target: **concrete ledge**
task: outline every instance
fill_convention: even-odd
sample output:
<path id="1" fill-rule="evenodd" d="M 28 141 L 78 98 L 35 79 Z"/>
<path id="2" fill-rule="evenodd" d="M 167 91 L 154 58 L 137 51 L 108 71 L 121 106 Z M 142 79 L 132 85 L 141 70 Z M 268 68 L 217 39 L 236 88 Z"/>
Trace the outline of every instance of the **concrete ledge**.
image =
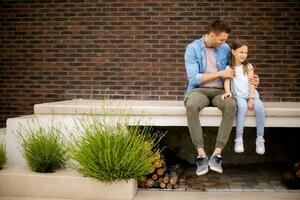
<path id="1" fill-rule="evenodd" d="M 252 199 L 259 200 L 299 200 L 300 195 L 296 192 L 288 192 L 290 193 L 284 192 L 218 192 L 209 192 L 187 191 L 151 191 L 139 190 L 134 200 L 179 200 L 183 199 L 192 200 L 237 200 L 254 200 Z M 0 200 L 66 200 L 68 199 L 46 198 L 36 198 L 8 197 L 0 197 Z M 76 200 L 75 198 L 71 200 Z"/>
<path id="2" fill-rule="evenodd" d="M 70 137 L 69 134 L 76 130 L 76 123 L 84 116 L 90 115 L 100 116 L 110 123 L 126 118 L 129 125 L 162 126 L 187 126 L 186 112 L 182 101 L 147 101 L 125 100 L 72 100 L 50 103 L 38 104 L 34 106 L 35 115 L 30 115 L 13 118 L 7 120 L 7 132 L 6 137 L 8 157 L 8 163 L 20 165 L 25 165 L 25 162 L 17 147 L 19 146 L 16 133 L 17 128 L 21 125 L 25 126 L 33 125 L 33 122 L 36 118 L 41 126 L 46 127 L 52 122 L 55 124 L 60 124 L 68 129 L 65 133 L 67 138 Z M 300 103 L 291 103 L 265 103 L 265 112 L 266 114 L 265 127 L 300 127 Z M 214 107 L 207 107 L 200 112 L 200 121 L 202 126 L 213 126 L 217 127 L 221 124 L 222 115 L 221 111 Z M 245 122 L 245 127 L 256 127 L 256 120 L 254 112 L 249 112 Z"/>
<path id="3" fill-rule="evenodd" d="M 37 114 L 89 114 L 105 114 L 104 111 L 113 111 L 125 109 L 133 115 L 161 115 L 170 116 L 174 115 L 178 116 L 182 115 L 186 115 L 186 111 L 182 101 L 155 101 L 121 100 L 84 100 L 81 99 L 77 100 L 72 100 L 56 102 L 39 104 L 34 105 L 34 113 Z M 300 116 L 300 103 L 296 102 L 264 102 L 266 116 L 288 116 L 286 117 Z M 222 115 L 221 111 L 215 107 L 206 107 L 200 112 L 200 116 L 211 116 Z M 254 112 L 248 112 L 248 115 L 254 115 Z"/>
<path id="4" fill-rule="evenodd" d="M 112 199 L 133 199 L 137 191 L 137 181 L 132 179 L 127 182 L 120 182 L 113 184 L 107 184 L 88 177 L 84 177 L 72 169 L 61 169 L 54 173 L 43 174 L 41 173 L 35 173 L 24 167 L 7 167 L 0 171 L 0 197 L 21 197 L 42 198 L 75 199 L 89 200 Z"/>
<path id="5" fill-rule="evenodd" d="M 142 119 L 142 125 L 173 126 L 187 126 L 186 117 L 186 111 L 182 101 L 148 101 L 126 100 L 75 100 L 38 104 L 34 105 L 34 113 L 38 115 L 79 115 L 83 114 L 102 115 L 121 115 L 129 114 L 137 119 Z M 296 102 L 264 102 L 265 108 L 266 120 L 265 127 L 300 127 L 300 103 Z M 199 113 L 202 126 L 219 126 L 221 121 L 222 113 L 217 107 L 206 107 Z M 256 126 L 255 119 L 255 112 L 247 112 L 248 116 L 245 123 L 245 126 L 254 127 Z"/>

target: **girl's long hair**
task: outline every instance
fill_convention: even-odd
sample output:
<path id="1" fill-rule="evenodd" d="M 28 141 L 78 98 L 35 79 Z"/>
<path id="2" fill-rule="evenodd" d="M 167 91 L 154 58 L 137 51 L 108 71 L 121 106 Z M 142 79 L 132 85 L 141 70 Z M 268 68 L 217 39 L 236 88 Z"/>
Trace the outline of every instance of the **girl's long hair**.
<path id="1" fill-rule="evenodd" d="M 234 40 L 231 46 L 232 51 L 233 50 L 235 50 L 243 46 L 248 46 L 246 42 L 239 40 Z M 249 70 L 247 58 L 246 60 L 242 62 L 243 67 L 243 71 L 244 75 L 248 74 Z M 235 60 L 235 58 L 234 56 L 231 51 L 231 62 L 230 66 L 233 70 L 236 65 Z"/>

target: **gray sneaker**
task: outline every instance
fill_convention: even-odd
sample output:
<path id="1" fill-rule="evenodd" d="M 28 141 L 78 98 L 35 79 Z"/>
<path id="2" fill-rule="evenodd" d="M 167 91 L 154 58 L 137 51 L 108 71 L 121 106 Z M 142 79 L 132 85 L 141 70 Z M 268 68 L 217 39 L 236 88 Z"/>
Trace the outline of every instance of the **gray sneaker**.
<path id="1" fill-rule="evenodd" d="M 208 158 L 205 156 L 198 156 L 197 159 L 197 167 L 196 172 L 197 176 L 203 175 L 204 174 L 208 172 Z"/>
<path id="2" fill-rule="evenodd" d="M 215 171 L 216 172 L 221 173 L 223 172 L 222 165 L 221 166 L 223 158 L 220 154 L 213 154 L 210 158 L 208 163 L 211 170 Z"/>

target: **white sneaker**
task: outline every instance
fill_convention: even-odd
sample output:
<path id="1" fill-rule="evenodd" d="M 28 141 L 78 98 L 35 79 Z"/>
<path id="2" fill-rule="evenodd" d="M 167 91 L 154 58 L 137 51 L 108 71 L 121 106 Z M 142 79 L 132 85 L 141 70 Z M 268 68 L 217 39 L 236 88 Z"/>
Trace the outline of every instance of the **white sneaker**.
<path id="1" fill-rule="evenodd" d="M 234 151 L 237 153 L 241 153 L 245 151 L 244 150 L 243 139 L 241 138 L 237 138 L 233 141 L 235 141 Z"/>
<path id="2" fill-rule="evenodd" d="M 265 141 L 263 137 L 260 136 L 256 138 L 256 152 L 257 154 L 261 154 L 261 155 L 265 153 L 265 144 L 264 146 Z"/>

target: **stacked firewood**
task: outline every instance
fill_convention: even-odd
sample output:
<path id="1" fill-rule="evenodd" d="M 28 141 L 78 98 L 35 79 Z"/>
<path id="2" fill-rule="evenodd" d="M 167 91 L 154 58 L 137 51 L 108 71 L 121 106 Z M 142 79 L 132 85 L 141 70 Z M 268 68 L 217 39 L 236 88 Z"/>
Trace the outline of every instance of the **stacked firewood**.
<path id="1" fill-rule="evenodd" d="M 162 157 L 160 153 L 157 153 L 155 156 L 156 160 L 153 162 L 152 167 L 152 171 L 149 175 L 140 177 L 138 181 L 138 183 L 139 187 L 144 188 L 160 188 L 165 189 L 163 188 L 172 189 L 178 189 L 179 187 L 178 182 L 180 174 L 183 172 L 183 167 L 179 164 L 172 166 L 168 169 L 167 168 L 166 164 Z"/>

